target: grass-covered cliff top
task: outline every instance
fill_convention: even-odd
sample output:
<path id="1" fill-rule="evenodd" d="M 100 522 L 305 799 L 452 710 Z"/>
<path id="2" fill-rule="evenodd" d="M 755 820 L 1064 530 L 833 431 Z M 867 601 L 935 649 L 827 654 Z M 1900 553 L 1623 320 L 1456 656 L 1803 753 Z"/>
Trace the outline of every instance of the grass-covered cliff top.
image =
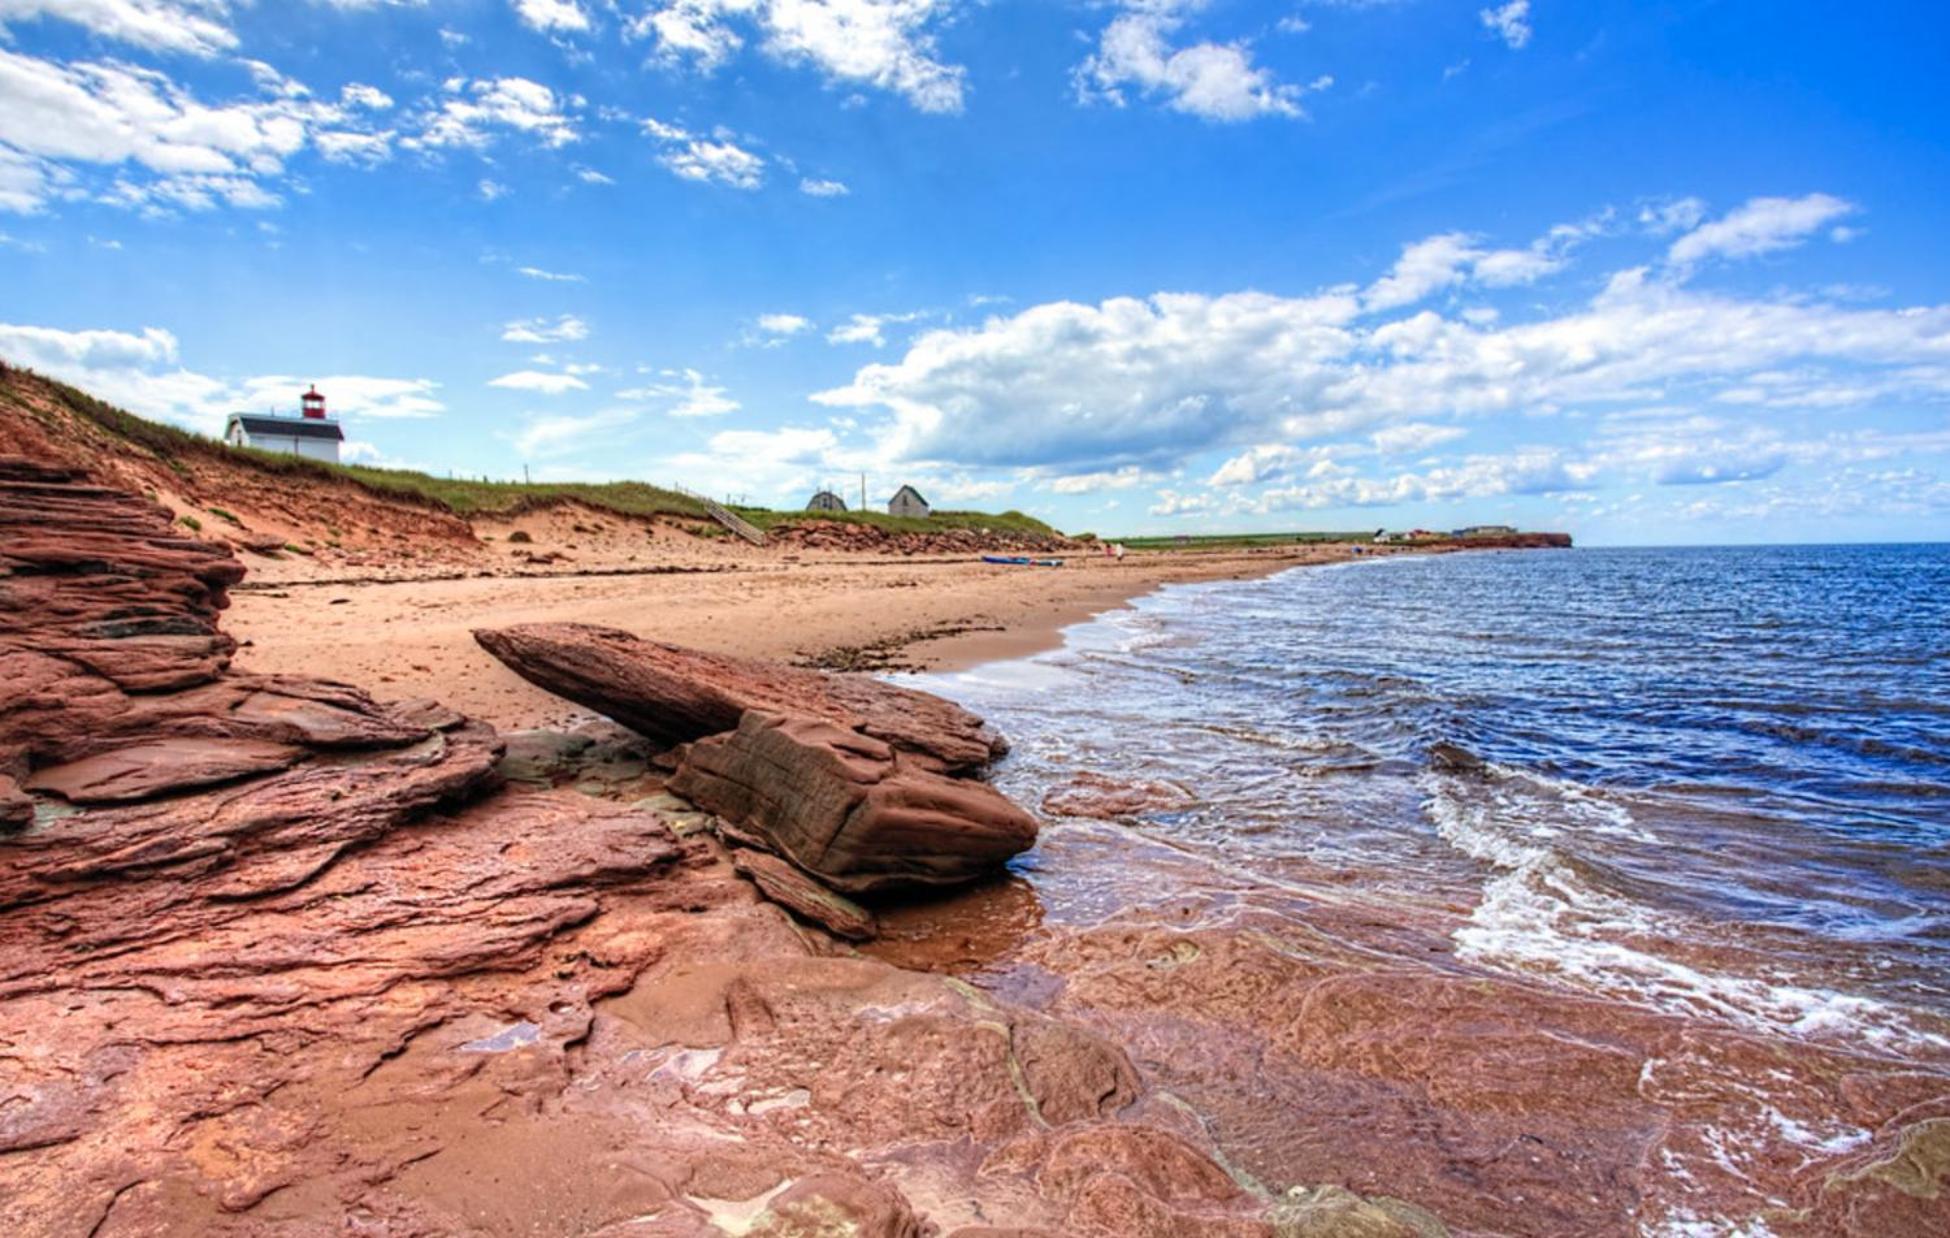
<path id="1" fill-rule="evenodd" d="M 230 447 L 215 439 L 135 415 L 69 385 L 24 370 L 10 369 L 0 381 L 0 402 L 45 421 L 36 403 L 56 403 L 90 426 L 184 474 L 199 462 L 224 467 L 244 467 L 270 474 L 344 480 L 382 497 L 444 509 L 462 517 L 512 515 L 556 502 L 571 501 L 624 515 L 706 518 L 704 505 L 682 492 L 642 482 L 512 482 L 436 476 L 412 470 L 332 464 L 285 455 Z M 895 517 L 873 512 L 817 513 L 740 507 L 737 513 L 764 530 L 817 519 L 869 525 L 896 533 L 964 528 L 1002 533 L 1060 536 L 1051 526 L 1018 512 L 999 513 L 937 511 L 929 520 Z"/>

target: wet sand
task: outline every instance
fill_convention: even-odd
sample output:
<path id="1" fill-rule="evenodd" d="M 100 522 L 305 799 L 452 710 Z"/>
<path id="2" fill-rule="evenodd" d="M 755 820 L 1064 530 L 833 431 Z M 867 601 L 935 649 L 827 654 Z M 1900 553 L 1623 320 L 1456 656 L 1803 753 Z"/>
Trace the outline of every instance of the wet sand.
<path id="1" fill-rule="evenodd" d="M 1303 564 L 1344 561 L 1355 548 L 1333 545 L 1131 555 L 1120 562 L 1100 556 L 1071 557 L 1060 570 L 1001 566 L 966 558 L 941 559 L 718 553 L 708 558 L 586 563 L 561 574 L 471 575 L 440 579 L 317 580 L 310 564 L 253 563 L 251 577 L 236 594 L 225 626 L 240 639 L 239 668 L 256 672 L 305 675 L 365 685 L 383 698 L 432 697 L 504 729 L 560 725 L 585 717 L 577 708 L 524 682 L 476 646 L 471 630 L 525 623 L 574 621 L 618 627 L 651 638 L 727 653 L 869 669 L 956 669 L 1057 647 L 1062 629 L 1167 584 L 1258 576 Z"/>

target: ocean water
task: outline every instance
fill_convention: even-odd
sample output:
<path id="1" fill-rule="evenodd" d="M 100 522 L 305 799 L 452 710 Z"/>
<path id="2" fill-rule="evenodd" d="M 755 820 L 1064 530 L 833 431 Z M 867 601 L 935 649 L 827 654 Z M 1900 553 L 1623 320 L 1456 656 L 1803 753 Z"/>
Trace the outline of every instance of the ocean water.
<path id="1" fill-rule="evenodd" d="M 1950 1049 L 1950 546 L 1586 550 L 1409 556 L 1288 572 L 1262 580 L 1173 588 L 1072 630 L 1062 651 L 922 681 L 993 719 L 1016 744 L 998 782 L 1028 804 L 1085 770 L 1175 784 L 1186 801 L 1121 823 L 1130 835 L 1259 886 L 1427 909 L 1469 965 L 1746 1031 L 1940 1065 Z M 1106 866 L 1058 866 L 1030 856 L 1022 867 L 1050 924 L 1089 924 L 1142 897 Z"/>

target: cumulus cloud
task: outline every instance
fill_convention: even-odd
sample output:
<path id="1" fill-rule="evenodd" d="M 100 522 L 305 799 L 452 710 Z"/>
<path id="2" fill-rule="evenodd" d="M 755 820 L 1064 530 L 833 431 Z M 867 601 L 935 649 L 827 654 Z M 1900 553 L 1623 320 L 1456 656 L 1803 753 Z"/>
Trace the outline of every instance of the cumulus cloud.
<path id="1" fill-rule="evenodd" d="M 1434 293 L 1470 284 L 1499 288 L 1532 283 L 1561 270 L 1569 263 L 1572 249 L 1603 229 L 1603 218 L 1585 223 L 1557 225 L 1524 248 L 1484 248 L 1479 237 L 1459 232 L 1441 234 L 1405 245 L 1395 265 L 1363 294 L 1364 304 L 1369 311 L 1393 309 L 1417 303 Z"/>
<path id="2" fill-rule="evenodd" d="M 901 324 L 917 321 L 925 316 L 923 310 L 896 314 L 873 314 L 853 313 L 847 321 L 832 328 L 825 337 L 830 344 L 866 344 L 875 347 L 885 347 L 886 339 L 883 328 L 889 324 Z"/>
<path id="3" fill-rule="evenodd" d="M 845 196 L 851 192 L 845 183 L 834 179 L 812 178 L 802 178 L 799 187 L 801 192 L 809 196 L 825 198 Z"/>
<path id="4" fill-rule="evenodd" d="M 515 321 L 505 324 L 501 334 L 501 340 L 517 343 L 558 343 L 579 341 L 588 338 L 589 330 L 587 323 L 574 315 L 564 314 L 553 320 L 543 317 Z"/>
<path id="5" fill-rule="evenodd" d="M 952 10 L 951 0 L 670 0 L 649 9 L 625 28 L 632 36 L 653 41 L 660 58 L 671 64 L 687 64 L 709 74 L 744 49 L 748 33 L 757 35 L 763 53 L 784 63 L 810 65 L 834 85 L 869 86 L 898 94 L 923 112 L 958 112 L 963 105 L 964 69 L 937 60 L 935 32 Z"/>
<path id="6" fill-rule="evenodd" d="M 760 315 L 755 323 L 759 330 L 769 335 L 788 337 L 806 332 L 814 327 L 811 320 L 801 315 L 785 313 L 770 313 Z"/>
<path id="7" fill-rule="evenodd" d="M 1441 444 L 1463 437 L 1468 432 L 1461 427 L 1412 422 L 1383 428 L 1370 435 L 1370 442 L 1382 454 L 1395 454 L 1423 452 Z"/>
<path id="8" fill-rule="evenodd" d="M 525 459 L 550 458 L 571 454 L 595 444 L 613 442 L 617 431 L 636 422 L 640 415 L 638 409 L 614 408 L 585 414 L 531 416 L 511 439 L 516 449 Z"/>
<path id="9" fill-rule="evenodd" d="M 1101 34 L 1097 50 L 1074 70 L 1073 82 L 1080 100 L 1125 105 L 1128 92 L 1160 100 L 1170 109 L 1211 121 L 1236 122 L 1267 115 L 1300 117 L 1303 87 L 1279 83 L 1268 70 L 1254 64 L 1249 44 L 1202 42 L 1175 48 L 1170 39 L 1185 23 L 1185 12 L 1202 6 L 1194 2 L 1177 3 L 1172 0 L 1125 0 L 1128 11 L 1113 19 Z M 1320 90 L 1332 85 L 1332 78 L 1322 76 L 1305 90 Z"/>
<path id="10" fill-rule="evenodd" d="M 707 138 L 679 126 L 651 119 L 644 122 L 644 131 L 664 147 L 657 160 L 679 178 L 702 183 L 714 183 L 745 190 L 755 190 L 763 183 L 765 160 L 760 156 L 737 145 L 728 132 L 720 130 Z"/>
<path id="11" fill-rule="evenodd" d="M 1381 478 L 1334 475 L 1267 490 L 1255 503 L 1261 512 L 1348 507 L 1375 507 L 1516 495 L 1553 494 L 1576 490 L 1589 483 L 1597 468 L 1588 462 L 1567 459 L 1561 451 L 1547 448 L 1527 448 L 1506 454 L 1471 456 L 1456 464 Z"/>
<path id="12" fill-rule="evenodd" d="M 1519 50 L 1526 46 L 1533 33 L 1530 23 L 1530 0 L 1510 0 L 1501 6 L 1482 9 L 1478 15 L 1481 24 L 1513 50 Z"/>
<path id="13" fill-rule="evenodd" d="M 152 51 L 212 56 L 235 49 L 239 40 L 228 24 L 229 4 L 224 0 L 0 0 L 0 29 L 38 18 L 57 19 L 80 25 L 96 35 Z"/>
<path id="14" fill-rule="evenodd" d="M 664 463 L 678 477 L 689 479 L 686 484 L 709 493 L 722 494 L 735 490 L 750 494 L 775 496 L 804 495 L 828 480 L 824 473 L 847 466 L 835 458 L 840 449 L 839 437 L 828 428 L 785 427 L 774 430 L 725 430 L 710 436 L 704 451 L 680 452 Z"/>
<path id="15" fill-rule="evenodd" d="M 0 48 L 0 204 L 21 212 L 39 209 L 53 193 L 79 194 L 115 204 L 156 208 L 206 209 L 219 204 L 247 207 L 275 206 L 286 161 L 312 143 L 331 158 L 382 158 L 389 138 L 369 130 L 369 108 L 312 99 L 304 89 L 278 76 L 257 75 L 265 97 L 210 103 L 195 96 L 164 73 L 117 62 L 56 63 Z M 112 171 L 112 184 L 91 189 L 82 184 L 77 170 L 92 167 Z"/>
<path id="16" fill-rule="evenodd" d="M 488 385 L 492 387 L 549 395 L 559 395 L 572 391 L 588 389 L 588 383 L 571 373 L 524 370 L 503 375 L 490 380 Z"/>
<path id="17" fill-rule="evenodd" d="M 442 84 L 441 97 L 423 107 L 414 119 L 414 132 L 401 139 L 403 145 L 420 150 L 483 149 L 508 132 L 525 135 L 547 147 L 560 148 L 580 140 L 581 134 L 573 112 L 580 107 L 580 99 L 561 96 L 548 86 L 524 77 L 473 79 L 458 76 Z"/>
<path id="18" fill-rule="evenodd" d="M 1800 198 L 1756 197 L 1720 218 L 1701 225 L 1675 240 L 1667 256 L 1674 265 L 1689 265 L 1716 257 L 1736 259 L 1769 253 L 1799 245 L 1811 234 L 1856 211 L 1855 205 L 1826 193 L 1812 193 Z"/>
<path id="19" fill-rule="evenodd" d="M 298 376 L 260 375 L 226 379 L 203 374 L 180 364 L 178 338 L 163 328 L 70 330 L 43 326 L 0 323 L 0 358 L 77 384 L 113 403 L 148 417 L 167 421 L 214 436 L 220 433 L 229 412 L 294 407 L 299 394 L 313 382 L 331 398 L 334 414 L 353 419 L 434 417 L 444 411 L 437 382 L 429 379 L 357 375 Z"/>
<path id="20" fill-rule="evenodd" d="M 1313 472 L 1321 443 L 1340 442 L 1333 459 L 1351 459 L 1345 440 L 1371 435 L 1358 448 L 1371 456 L 1427 451 L 1456 436 L 1468 419 L 1509 413 L 1542 416 L 1634 406 L 1857 407 L 1897 391 L 1912 399 L 1950 400 L 1950 305 L 1881 310 L 1786 293 L 1744 296 L 1692 289 L 1681 272 L 1656 277 L 1647 266 L 1618 271 L 1582 305 L 1520 321 L 1413 310 L 1403 289 L 1475 278 L 1488 246 L 1453 242 L 1426 265 L 1437 277 L 1410 280 L 1402 265 L 1364 293 L 1337 287 L 1308 295 L 1171 293 L 1090 304 L 1053 301 L 969 327 L 924 332 L 896 360 L 860 367 L 851 382 L 813 397 L 827 407 L 876 410 L 889 458 L 1075 473 L 1177 468 L 1202 451 L 1237 448 L 1212 480 L 1244 486 Z M 1485 492 L 1480 468 L 1465 474 L 1424 470 L 1395 488 L 1403 495 Z M 1676 465 L 1647 475 L 1653 480 L 1754 476 L 1767 457 L 1751 451 L 1705 470 Z M 1583 484 L 1575 459 L 1553 474 L 1531 457 L 1521 477 L 1503 467 L 1507 494 L 1531 492 L 1538 477 L 1554 485 Z M 1378 493 L 1315 475 L 1312 492 L 1367 503 Z"/>
<path id="21" fill-rule="evenodd" d="M 1127 466 L 1120 469 L 1078 473 L 1054 477 L 1040 484 L 1051 492 L 1064 495 L 1078 495 L 1133 488 L 1160 480 L 1161 474 L 1149 472 L 1136 466 Z"/>
<path id="22" fill-rule="evenodd" d="M 523 24 L 536 31 L 550 34 L 587 33 L 592 27 L 591 18 L 586 10 L 575 0 L 511 0 L 513 8 Z"/>
<path id="23" fill-rule="evenodd" d="M 663 403 L 669 416 L 682 418 L 716 417 L 737 411 L 743 406 L 730 395 L 725 387 L 711 384 L 702 373 L 694 369 L 659 371 L 660 381 L 617 393 L 618 400 Z"/>

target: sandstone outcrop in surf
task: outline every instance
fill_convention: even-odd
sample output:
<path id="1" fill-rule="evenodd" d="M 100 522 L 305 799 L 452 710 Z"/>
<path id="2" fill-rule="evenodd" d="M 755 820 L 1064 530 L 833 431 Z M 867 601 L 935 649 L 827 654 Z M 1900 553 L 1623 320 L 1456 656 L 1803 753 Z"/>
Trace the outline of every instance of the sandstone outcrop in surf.
<path id="1" fill-rule="evenodd" d="M 1006 750 L 1003 740 L 975 715 L 940 697 L 865 677 L 839 675 L 684 649 L 589 625 L 554 624 L 476 631 L 477 642 L 533 683 L 593 709 L 659 743 L 681 745 L 672 790 L 719 817 L 735 842 L 775 853 L 832 890 L 846 894 L 962 884 L 993 872 L 1035 842 L 1037 822 L 986 783 L 970 776 Z M 871 920 L 819 905 L 775 868 L 766 877 L 781 900 L 850 937 L 866 932 Z"/>
<path id="2" fill-rule="evenodd" d="M 976 716 L 941 697 L 868 678 L 840 676 L 650 641 L 620 630 L 585 624 L 536 624 L 475 631 L 476 642 L 524 678 L 550 692 L 587 707 L 654 740 L 673 746 L 735 729 L 747 710 L 819 718 L 871 737 L 953 772 L 980 769 L 1007 751 L 1003 739 Z"/>
<path id="3" fill-rule="evenodd" d="M 750 710 L 735 731 L 692 743 L 670 784 L 673 792 L 718 815 L 740 840 L 773 849 L 836 890 L 848 893 L 963 884 L 999 869 L 1009 858 L 1034 845 L 1037 822 L 985 782 L 950 776 L 876 738 L 817 718 L 785 716 Z"/>

